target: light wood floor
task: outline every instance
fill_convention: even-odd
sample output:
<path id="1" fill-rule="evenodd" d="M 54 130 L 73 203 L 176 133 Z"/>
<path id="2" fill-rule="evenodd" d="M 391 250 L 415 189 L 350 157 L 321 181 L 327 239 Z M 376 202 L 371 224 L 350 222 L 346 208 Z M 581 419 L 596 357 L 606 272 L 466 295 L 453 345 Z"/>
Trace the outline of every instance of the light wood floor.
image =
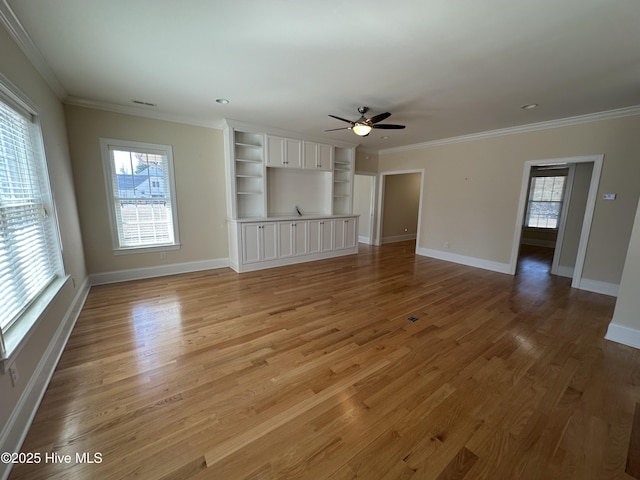
<path id="1" fill-rule="evenodd" d="M 359 255 L 239 275 L 227 269 L 96 287 L 92 289 L 24 445 L 23 452 L 54 452 L 73 455 L 73 463 L 16 466 L 11 479 L 259 479 L 263 478 L 350 479 L 623 479 L 640 478 L 640 351 L 602 340 L 614 309 L 614 298 L 570 289 L 568 279 L 527 271 L 524 263 L 515 277 L 415 256 L 413 241 L 378 247 L 362 246 Z M 74 457 L 78 452 L 101 453 L 101 464 L 77 464 Z"/>

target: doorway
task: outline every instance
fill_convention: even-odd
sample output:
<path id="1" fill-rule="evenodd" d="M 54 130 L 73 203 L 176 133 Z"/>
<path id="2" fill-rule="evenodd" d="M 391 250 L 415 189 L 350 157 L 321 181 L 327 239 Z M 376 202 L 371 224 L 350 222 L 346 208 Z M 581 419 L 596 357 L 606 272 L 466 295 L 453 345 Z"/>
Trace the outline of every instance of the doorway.
<path id="1" fill-rule="evenodd" d="M 376 228 L 376 245 L 412 239 L 416 239 L 416 250 L 419 243 L 424 177 L 424 169 L 398 171 L 386 172 L 380 174 L 378 203 L 377 207 L 378 217 Z"/>
<path id="2" fill-rule="evenodd" d="M 531 161 L 525 162 L 514 242 L 511 259 L 510 273 L 515 275 L 518 261 L 527 211 L 532 172 L 544 168 L 568 168 L 567 180 L 562 209 L 558 221 L 557 236 L 553 243 L 554 251 L 550 269 L 551 273 L 572 278 L 572 287 L 580 289 L 587 245 L 596 200 L 598 187 L 604 156 L 602 155 L 587 156 Z"/>

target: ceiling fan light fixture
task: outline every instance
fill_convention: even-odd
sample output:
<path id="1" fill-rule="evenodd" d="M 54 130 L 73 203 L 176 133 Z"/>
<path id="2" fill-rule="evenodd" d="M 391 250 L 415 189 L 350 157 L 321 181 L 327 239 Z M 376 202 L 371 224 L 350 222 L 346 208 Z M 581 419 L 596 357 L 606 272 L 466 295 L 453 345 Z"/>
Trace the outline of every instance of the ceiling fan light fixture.
<path id="1" fill-rule="evenodd" d="M 352 128 L 353 132 L 357 135 L 361 136 L 365 136 L 369 134 L 372 130 L 372 126 L 362 123 L 356 123 Z"/>

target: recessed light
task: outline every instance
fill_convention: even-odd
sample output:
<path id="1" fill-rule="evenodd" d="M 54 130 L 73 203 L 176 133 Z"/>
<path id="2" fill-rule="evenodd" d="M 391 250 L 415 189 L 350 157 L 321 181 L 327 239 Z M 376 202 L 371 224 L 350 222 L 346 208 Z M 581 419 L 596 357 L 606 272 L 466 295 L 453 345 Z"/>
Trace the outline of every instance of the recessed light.
<path id="1" fill-rule="evenodd" d="M 223 98 L 220 98 L 216 99 L 216 102 L 220 104 L 225 105 L 230 103 L 228 99 Z"/>
<path id="2" fill-rule="evenodd" d="M 529 110 L 533 109 L 539 106 L 535 103 L 533 104 L 528 104 L 521 106 L 522 109 Z"/>

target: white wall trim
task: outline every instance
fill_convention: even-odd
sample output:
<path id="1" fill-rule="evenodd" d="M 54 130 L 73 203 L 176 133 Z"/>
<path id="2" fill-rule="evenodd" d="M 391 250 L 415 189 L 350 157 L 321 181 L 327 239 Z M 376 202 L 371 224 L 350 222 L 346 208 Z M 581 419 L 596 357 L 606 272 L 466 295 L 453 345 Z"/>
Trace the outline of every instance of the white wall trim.
<path id="1" fill-rule="evenodd" d="M 0 0 L 0 22 L 6 29 L 18 46 L 34 67 L 37 70 L 54 93 L 60 100 L 64 100 L 67 95 L 66 91 L 49 65 L 35 45 L 33 41 L 7 2 L 7 0 Z"/>
<path id="2" fill-rule="evenodd" d="M 491 261 L 479 258 L 466 256 L 437 250 L 422 248 L 416 248 L 416 254 L 420 255 L 451 262 L 492 271 L 509 274 L 510 272 L 510 264 Z"/>
<path id="3" fill-rule="evenodd" d="M 86 99 L 73 96 L 69 96 L 64 99 L 65 104 L 89 108 L 115 113 L 137 116 L 175 123 L 222 130 L 224 127 L 224 122 L 208 121 L 187 116 L 177 115 L 159 111 L 153 109 L 156 107 L 141 107 L 133 105 L 130 106 Z"/>
<path id="4" fill-rule="evenodd" d="M 377 190 L 378 194 L 376 212 L 374 216 L 375 221 L 374 240 L 374 244 L 379 246 L 383 243 L 382 232 L 383 228 L 384 208 L 385 182 L 387 176 L 394 175 L 418 173 L 421 175 L 421 180 L 418 210 L 418 215 L 416 241 L 416 251 L 420 242 L 420 238 L 424 192 L 425 168 L 417 169 L 397 170 L 382 172 L 378 173 L 378 185 Z"/>
<path id="5" fill-rule="evenodd" d="M 89 280 L 91 285 L 98 285 L 122 282 L 126 281 L 150 278 L 214 269 L 228 267 L 229 263 L 229 258 L 216 259 L 147 267 L 107 272 L 89 275 Z"/>
<path id="6" fill-rule="evenodd" d="M 618 296 L 619 285 L 611 283 L 594 280 L 590 279 L 582 278 L 577 286 L 572 283 L 572 287 L 582 290 L 588 291 L 605 295 L 616 297 Z"/>
<path id="7" fill-rule="evenodd" d="M 405 235 L 400 235 L 383 237 L 382 242 L 384 244 L 400 242 L 410 240 L 414 240 L 417 238 L 417 234 L 403 234 Z"/>
<path id="8" fill-rule="evenodd" d="M 5 452 L 19 452 L 34 418 L 68 340 L 83 307 L 90 289 L 88 278 L 85 278 L 56 331 L 52 337 L 33 374 L 29 379 L 25 388 L 9 418 L 7 423 L 0 433 L 0 444 Z M 0 479 L 8 478 L 12 465 L 0 463 Z"/>
<path id="9" fill-rule="evenodd" d="M 383 155 L 446 145 L 496 137 L 562 127 L 605 120 L 621 118 L 629 116 L 640 115 L 640 105 L 623 108 L 547 121 L 487 131 L 466 135 L 435 140 L 422 143 L 403 146 L 380 150 L 378 155 Z"/>
<path id="10" fill-rule="evenodd" d="M 514 227 L 514 234 L 511 255 L 510 274 L 515 274 L 517 266 L 519 247 L 521 241 L 525 207 L 527 200 L 526 196 L 528 190 L 531 167 L 542 165 L 586 163 L 593 163 L 593 168 L 581 231 L 572 283 L 572 288 L 580 288 L 586 253 L 587 244 L 589 237 L 596 203 L 599 184 L 604 158 L 604 154 L 592 155 L 526 161 L 524 165 L 517 215 Z"/>
<path id="11" fill-rule="evenodd" d="M 640 350 L 640 330 L 634 329 L 621 325 L 611 323 L 608 328 L 608 330 L 604 338 L 611 341 L 632 347 Z"/>
<path id="12" fill-rule="evenodd" d="M 370 237 L 364 236 L 359 236 L 358 238 L 358 242 L 370 245 Z"/>

